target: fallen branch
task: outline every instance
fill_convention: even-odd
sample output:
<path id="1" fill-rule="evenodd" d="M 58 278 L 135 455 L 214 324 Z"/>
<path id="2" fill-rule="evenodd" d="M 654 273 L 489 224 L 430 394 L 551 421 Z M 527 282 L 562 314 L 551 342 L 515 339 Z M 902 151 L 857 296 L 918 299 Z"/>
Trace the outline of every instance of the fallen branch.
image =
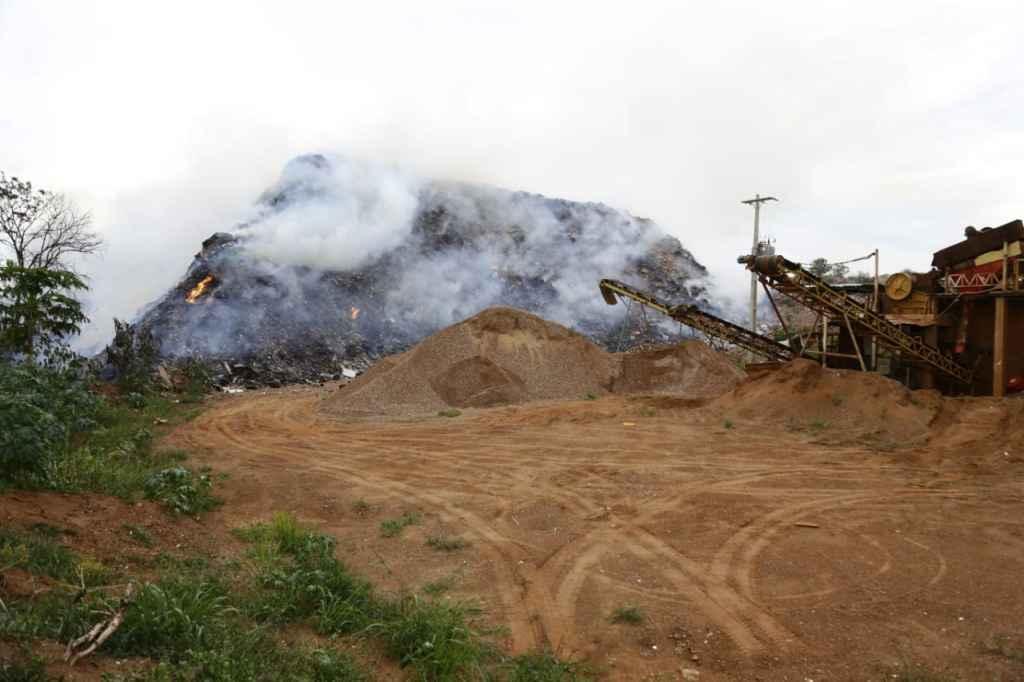
<path id="1" fill-rule="evenodd" d="M 99 622 L 84 635 L 69 642 L 65 652 L 64 659 L 72 666 L 79 660 L 91 654 L 113 634 L 123 622 L 126 609 L 131 604 L 134 594 L 134 583 L 129 583 L 117 609 L 106 619 Z"/>

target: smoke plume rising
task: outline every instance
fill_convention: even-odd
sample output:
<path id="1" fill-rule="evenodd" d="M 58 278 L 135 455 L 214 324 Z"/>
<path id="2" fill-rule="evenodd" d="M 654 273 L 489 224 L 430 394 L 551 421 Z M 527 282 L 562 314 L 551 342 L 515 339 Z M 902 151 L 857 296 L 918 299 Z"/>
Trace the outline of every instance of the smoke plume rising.
<path id="1" fill-rule="evenodd" d="M 312 354 L 325 363 L 355 356 L 374 357 L 409 346 L 433 331 L 495 305 L 512 305 L 534 312 L 599 338 L 611 331 L 623 314 L 621 308 L 609 308 L 598 293 L 597 282 L 602 277 L 627 278 L 672 302 L 703 302 L 705 269 L 679 243 L 651 222 L 599 204 L 573 202 L 479 185 L 426 180 L 392 167 L 321 154 L 298 157 L 287 164 L 279 180 L 260 196 L 250 215 L 230 233 L 218 233 L 206 241 L 180 283 L 146 310 L 139 321 L 157 337 L 164 355 L 236 358 L 278 353 L 306 357 Z"/>

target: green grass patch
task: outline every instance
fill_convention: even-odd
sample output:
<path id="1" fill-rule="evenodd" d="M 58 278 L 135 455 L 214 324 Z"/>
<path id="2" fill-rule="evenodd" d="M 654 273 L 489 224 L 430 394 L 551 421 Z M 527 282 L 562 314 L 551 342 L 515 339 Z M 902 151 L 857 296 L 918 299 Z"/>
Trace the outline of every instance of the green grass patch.
<path id="1" fill-rule="evenodd" d="M 415 512 L 407 512 L 396 519 L 388 519 L 381 522 L 380 527 L 380 532 L 382 537 L 390 538 L 398 536 L 407 526 L 418 524 L 421 518 L 419 513 Z"/>
<path id="2" fill-rule="evenodd" d="M 561 660 L 549 652 L 518 655 L 506 661 L 502 667 L 508 682 L 575 682 L 590 679 L 590 670 L 583 664 Z"/>
<path id="3" fill-rule="evenodd" d="M 48 577 L 63 583 L 89 588 L 107 584 L 112 578 L 113 572 L 101 563 L 88 557 L 77 557 L 65 546 L 53 537 L 52 531 L 35 529 L 25 532 L 20 532 L 10 529 L 0 529 L 0 571 L 15 568 L 20 568 L 33 574 Z"/>
<path id="4" fill-rule="evenodd" d="M 462 413 L 460 410 L 451 408 L 453 409 L 445 409 L 438 412 L 438 416 L 443 417 L 452 418 L 460 416 Z"/>
<path id="5" fill-rule="evenodd" d="M 305 624 L 327 638 L 359 636 L 372 639 L 391 660 L 408 669 L 409 679 L 430 680 L 482 679 L 535 680 L 578 680 L 582 669 L 546 654 L 506 657 L 489 641 L 498 631 L 480 626 L 478 608 L 471 603 L 406 594 L 382 594 L 335 557 L 335 539 L 301 525 L 292 515 L 278 514 L 268 521 L 234 531 L 250 545 L 244 558 L 229 561 L 199 557 L 182 559 L 160 554 L 150 565 L 160 576 L 152 582 L 139 583 L 121 626 L 102 647 L 99 655 L 151 659 L 144 673 L 109 677 L 113 680 L 165 681 L 320 680 L 362 681 L 370 678 L 349 657 L 329 644 L 312 649 L 283 643 L 278 628 L 285 624 Z M 80 635 L 119 606 L 124 585 L 82 591 L 69 585 L 0 608 L 0 638 L 27 643 L 40 638 L 64 642 Z M 71 555 L 58 572 L 66 573 L 70 564 L 81 565 L 84 560 Z"/>
<path id="6" fill-rule="evenodd" d="M 372 509 L 371 506 L 367 501 L 360 499 L 353 503 L 352 508 L 354 513 L 359 516 L 368 516 Z"/>
<path id="7" fill-rule="evenodd" d="M 638 606 L 627 605 L 615 609 L 611 616 L 611 622 L 618 624 L 639 625 L 645 620 L 645 616 L 642 610 Z"/>
<path id="8" fill-rule="evenodd" d="M 462 549 L 469 545 L 468 541 L 458 537 L 443 535 L 433 535 L 427 538 L 426 544 L 432 548 L 441 551 L 450 552 Z"/>
<path id="9" fill-rule="evenodd" d="M 734 428 L 734 424 L 730 419 L 726 419 L 725 421 L 724 419 L 723 425 L 725 429 L 730 430 Z"/>

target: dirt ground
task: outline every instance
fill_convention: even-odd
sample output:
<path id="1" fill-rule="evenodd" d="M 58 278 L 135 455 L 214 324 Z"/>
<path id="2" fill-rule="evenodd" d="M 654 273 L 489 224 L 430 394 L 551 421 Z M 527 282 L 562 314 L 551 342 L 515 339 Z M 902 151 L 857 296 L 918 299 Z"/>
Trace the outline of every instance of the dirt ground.
<path id="1" fill-rule="evenodd" d="M 660 396 L 536 403 L 465 411 L 458 417 L 353 419 L 328 414 L 319 408 L 336 387 L 283 389 L 219 398 L 212 408 L 171 436 L 216 470 L 230 475 L 218 490 L 227 503 L 206 522 L 229 528 L 287 510 L 337 536 L 341 558 L 384 587 L 417 590 L 429 584 L 450 586 L 449 597 L 478 600 L 489 623 L 504 627 L 504 644 L 514 652 L 546 647 L 565 657 L 587 659 L 610 680 L 880 680 L 923 669 L 961 679 L 1024 679 L 1024 442 L 1019 435 L 1020 401 L 966 400 L 947 403 L 929 413 L 931 438 L 862 446 L 857 424 L 768 420 L 719 404 Z M 380 522 L 416 510 L 422 519 L 394 538 L 381 537 Z M 469 546 L 446 553 L 426 545 L 428 537 L 462 537 Z M 635 625 L 611 622 L 616 608 L 638 606 L 644 619 Z"/>

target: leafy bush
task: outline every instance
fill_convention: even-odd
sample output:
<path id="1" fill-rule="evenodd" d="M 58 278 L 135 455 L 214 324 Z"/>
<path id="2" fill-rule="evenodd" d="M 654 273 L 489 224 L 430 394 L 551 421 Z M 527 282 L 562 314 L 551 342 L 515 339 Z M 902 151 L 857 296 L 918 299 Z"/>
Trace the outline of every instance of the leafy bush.
<path id="1" fill-rule="evenodd" d="M 75 366 L 57 368 L 26 364 L 0 364 L 0 479 L 13 480 L 38 479 L 48 464 L 68 451 L 73 434 L 85 431 L 95 426 L 95 418 L 99 408 L 99 400 L 93 396 Z"/>
<path id="2" fill-rule="evenodd" d="M 174 512 L 187 515 L 194 515 L 211 509 L 219 504 L 219 500 L 212 495 L 212 482 L 207 469 L 197 473 L 181 465 L 159 470 L 149 475 L 144 484 L 145 495 L 149 499 L 159 501 Z"/>

